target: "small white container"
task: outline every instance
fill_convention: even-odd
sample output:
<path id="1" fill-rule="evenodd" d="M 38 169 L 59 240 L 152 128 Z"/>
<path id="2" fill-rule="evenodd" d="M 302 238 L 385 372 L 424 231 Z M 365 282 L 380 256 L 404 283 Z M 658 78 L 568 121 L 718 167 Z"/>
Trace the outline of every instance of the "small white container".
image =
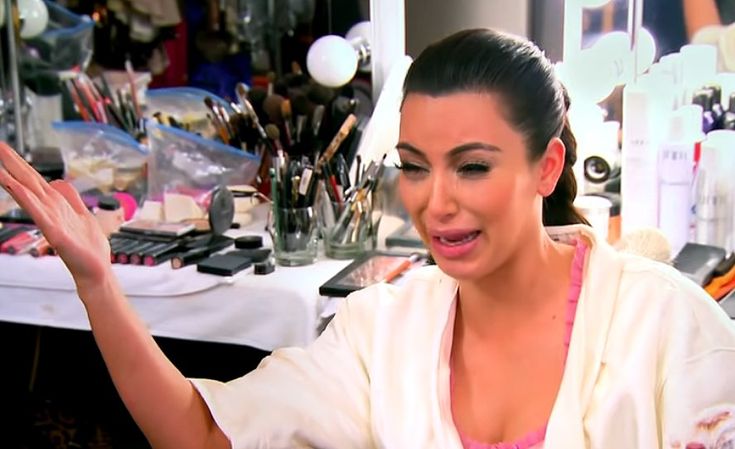
<path id="1" fill-rule="evenodd" d="M 588 195 L 583 195 L 575 198 L 574 205 L 590 224 L 598 238 L 602 240 L 607 240 L 608 234 L 610 215 L 610 210 L 612 206 L 612 202 L 606 198 L 600 196 Z"/>

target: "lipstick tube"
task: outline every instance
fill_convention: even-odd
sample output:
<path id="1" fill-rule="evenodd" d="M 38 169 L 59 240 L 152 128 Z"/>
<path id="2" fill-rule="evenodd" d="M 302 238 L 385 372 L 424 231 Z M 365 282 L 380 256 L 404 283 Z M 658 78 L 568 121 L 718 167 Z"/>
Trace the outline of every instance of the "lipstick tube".
<path id="1" fill-rule="evenodd" d="M 26 231 L 28 229 L 24 227 L 6 227 L 1 229 L 0 230 L 0 245 L 1 245 L 15 236 L 22 232 Z"/>
<path id="2" fill-rule="evenodd" d="M 30 255 L 33 257 L 40 257 L 53 254 L 53 249 L 45 237 L 41 237 L 40 239 L 33 244 L 29 251 Z"/>
<path id="3" fill-rule="evenodd" d="M 137 241 L 137 244 L 127 248 L 118 252 L 117 258 L 117 262 L 121 264 L 126 264 L 131 263 L 131 257 L 152 246 L 157 243 L 145 240 Z"/>
<path id="4" fill-rule="evenodd" d="M 131 240 L 125 243 L 120 245 L 112 254 L 112 263 L 127 263 L 127 253 L 141 244 L 141 240 L 135 240 L 131 239 Z M 126 262 L 120 262 L 123 258 Z"/>
<path id="5" fill-rule="evenodd" d="M 201 248 L 196 248 L 183 253 L 180 253 L 174 256 L 171 260 L 171 265 L 172 269 L 179 269 L 189 265 L 197 263 L 205 258 L 209 257 L 210 253 L 209 248 L 205 247 L 199 247 Z"/>
<path id="6" fill-rule="evenodd" d="M 145 242 L 135 249 L 130 251 L 127 256 L 128 262 L 132 265 L 138 265 L 142 264 L 144 254 L 147 250 L 152 249 L 160 245 L 160 242 Z"/>
<path id="7" fill-rule="evenodd" d="M 37 241 L 41 235 L 39 230 L 31 230 L 29 231 L 21 232 L 8 240 L 0 246 L 0 252 L 14 255 L 18 255 L 30 251 L 31 245 Z"/>
<path id="8" fill-rule="evenodd" d="M 180 249 L 182 245 L 178 242 L 170 242 L 172 243 L 164 244 L 145 253 L 143 259 L 143 264 L 146 266 L 155 266 L 165 261 L 170 260 Z"/>

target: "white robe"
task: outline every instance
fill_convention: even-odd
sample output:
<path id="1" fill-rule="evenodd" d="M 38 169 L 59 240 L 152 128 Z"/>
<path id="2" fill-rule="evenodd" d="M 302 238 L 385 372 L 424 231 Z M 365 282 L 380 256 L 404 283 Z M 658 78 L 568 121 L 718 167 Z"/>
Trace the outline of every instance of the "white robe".
<path id="1" fill-rule="evenodd" d="M 264 360 L 257 370 L 229 383 L 192 379 L 194 384 L 234 448 L 320 448 L 461 449 L 461 443 L 450 413 L 449 368 L 457 283 L 434 266 L 417 270 L 403 286 L 377 285 L 353 294 L 344 302 L 327 330 L 309 348 L 280 349 Z M 634 256 L 621 254 L 595 238 L 585 225 L 556 228 L 560 238 L 579 233 L 590 245 L 565 370 L 547 428 L 544 449 L 685 448 L 688 442 L 701 442 L 707 448 L 719 448 L 726 439 L 735 445 L 735 368 L 735 325 L 705 292 L 669 266 Z"/>

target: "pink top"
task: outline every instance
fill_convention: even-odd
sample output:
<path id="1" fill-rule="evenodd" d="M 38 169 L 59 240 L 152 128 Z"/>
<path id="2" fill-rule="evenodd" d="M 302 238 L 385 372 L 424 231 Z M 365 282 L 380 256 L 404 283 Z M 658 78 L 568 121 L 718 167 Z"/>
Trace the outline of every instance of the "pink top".
<path id="1" fill-rule="evenodd" d="M 565 348 L 568 352 L 577 307 L 582 285 L 584 262 L 587 250 L 587 245 L 579 239 L 576 242 L 576 251 L 572 266 L 570 287 L 568 295 L 568 303 L 566 317 L 567 328 L 564 341 Z M 542 449 L 546 432 L 546 424 L 542 428 L 530 433 L 518 441 L 512 442 L 502 442 L 490 444 L 475 441 L 460 433 L 460 438 L 464 449 Z"/>

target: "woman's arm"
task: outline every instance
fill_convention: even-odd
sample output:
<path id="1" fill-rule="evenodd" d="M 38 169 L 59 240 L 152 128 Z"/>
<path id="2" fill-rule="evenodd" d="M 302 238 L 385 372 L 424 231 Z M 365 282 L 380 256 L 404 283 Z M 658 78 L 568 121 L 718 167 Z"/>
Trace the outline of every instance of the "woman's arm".
<path id="1" fill-rule="evenodd" d="M 152 445 L 158 449 L 172 449 L 229 448 L 229 442 L 215 423 L 203 401 L 191 384 L 171 363 L 160 350 L 144 325 L 131 309 L 112 271 L 109 257 L 110 249 L 107 239 L 73 187 L 62 181 L 48 183 L 11 148 L 0 141 L 0 184 L 32 218 L 49 242 L 57 251 L 74 278 L 78 292 L 88 314 L 93 333 L 114 383 L 129 411 Z"/>
<path id="2" fill-rule="evenodd" d="M 721 25 L 721 21 L 715 0 L 683 0 L 685 23 L 688 38 L 690 41 L 697 31 L 707 26 L 714 25 Z"/>
<path id="3" fill-rule="evenodd" d="M 88 314 L 93 334 L 117 390 L 130 413 L 147 438 L 153 448 L 162 449 L 168 448 L 177 449 L 191 448 L 228 449 L 230 445 L 227 439 L 212 418 L 208 409 L 193 386 L 165 356 L 152 338 L 144 324 L 131 308 L 114 277 L 110 276 L 94 287 L 79 292 Z"/>

